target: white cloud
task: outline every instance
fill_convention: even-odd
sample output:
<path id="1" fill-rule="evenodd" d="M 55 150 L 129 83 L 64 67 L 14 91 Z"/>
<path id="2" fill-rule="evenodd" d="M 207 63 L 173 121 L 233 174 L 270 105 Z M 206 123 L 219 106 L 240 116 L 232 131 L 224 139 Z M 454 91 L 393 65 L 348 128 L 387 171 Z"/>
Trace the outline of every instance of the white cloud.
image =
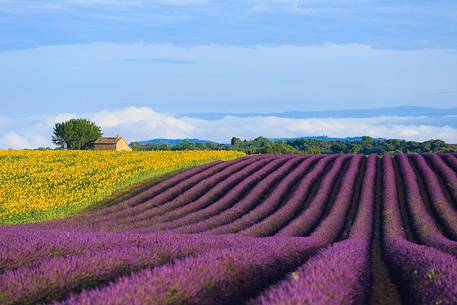
<path id="1" fill-rule="evenodd" d="M 15 149 L 20 149 L 41 147 L 48 146 L 48 139 L 45 133 L 40 130 L 33 131 L 18 132 L 10 131 L 0 136 L 0 148 Z"/>
<path id="2" fill-rule="evenodd" d="M 196 131 L 196 127 L 184 121 L 165 114 L 156 112 L 150 108 L 146 107 L 130 107 L 111 111 L 105 110 L 87 115 L 88 118 L 100 125 L 107 135 L 121 134 L 130 140 L 138 140 L 153 137 L 182 137 Z"/>
<path id="3" fill-rule="evenodd" d="M 135 141 L 156 138 L 199 138 L 212 140 L 220 142 L 228 142 L 232 136 L 251 139 L 258 136 L 275 137 L 291 137 L 325 135 L 333 137 L 342 137 L 367 135 L 372 137 L 395 138 L 422 141 L 439 138 L 451 143 L 457 143 L 457 128 L 449 126 L 437 126 L 419 123 L 423 117 L 395 117 L 391 116 L 368 118 L 322 118 L 300 119 L 281 118 L 272 116 L 239 117 L 227 116 L 218 120 L 205 120 L 186 117 L 177 118 L 163 113 L 159 113 L 148 107 L 129 107 L 121 109 L 107 110 L 85 114 L 74 114 L 64 113 L 53 115 L 16 118 L 0 117 L 0 148 L 11 148 L 16 149 L 52 146 L 51 140 L 52 130 L 55 123 L 77 117 L 86 117 L 101 126 L 106 136 L 122 135 L 129 141 Z"/>
<path id="4" fill-rule="evenodd" d="M 114 127 L 125 124 L 133 124 L 138 123 L 149 124 L 155 122 L 165 125 L 170 125 L 178 127 L 183 129 L 187 129 L 189 127 L 184 124 L 173 117 L 164 114 L 158 113 L 147 107 L 129 107 L 123 109 L 110 111 L 106 110 L 101 111 L 90 115 L 89 117 L 96 121 L 103 127 Z"/>
<path id="5" fill-rule="evenodd" d="M 14 132 L 9 132 L 4 135 L 0 137 L 1 142 L 4 147 L 7 148 L 11 148 L 18 149 L 27 148 L 32 146 L 30 142 L 28 140 Z"/>

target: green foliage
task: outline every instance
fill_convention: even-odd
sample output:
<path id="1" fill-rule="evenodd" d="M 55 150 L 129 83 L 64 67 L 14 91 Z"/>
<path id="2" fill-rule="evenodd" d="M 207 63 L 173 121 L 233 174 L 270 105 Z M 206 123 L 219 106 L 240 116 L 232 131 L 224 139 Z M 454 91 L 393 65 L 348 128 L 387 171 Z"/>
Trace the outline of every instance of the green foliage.
<path id="1" fill-rule="evenodd" d="M 92 122 L 86 119 L 72 119 L 62 123 L 57 123 L 54 128 L 52 140 L 53 143 L 62 149 L 67 148 L 67 149 L 78 150 L 89 149 L 93 147 L 93 142 L 98 138 L 102 136 L 101 128 L 96 125 Z"/>
<path id="2" fill-rule="evenodd" d="M 235 150 L 244 152 L 248 154 L 282 153 L 303 154 L 313 154 L 352 153 L 367 154 L 376 153 L 381 154 L 385 152 L 395 153 L 452 152 L 457 151 L 457 145 L 453 144 L 448 144 L 441 140 L 431 140 L 424 142 L 407 141 L 395 139 L 375 139 L 364 135 L 360 140 L 329 140 L 298 138 L 288 140 L 274 141 L 264 137 L 258 137 L 252 140 L 242 140 L 236 137 L 233 137 L 230 144 L 220 144 L 212 142 L 200 143 L 193 143 L 189 141 L 184 141 L 176 145 L 166 144 L 146 144 L 132 143 L 131 146 L 134 150 Z"/>
<path id="3" fill-rule="evenodd" d="M 441 140 L 431 140 L 424 142 L 409 141 L 394 139 L 376 139 L 366 136 L 361 138 L 361 140 L 353 140 L 349 141 L 345 140 L 324 140 L 300 138 L 287 141 L 288 144 L 305 153 L 321 153 L 325 154 L 336 153 L 356 153 L 367 154 L 376 153 L 381 154 L 385 152 L 396 153 L 413 153 L 436 152 L 457 152 L 457 145 L 453 144 L 448 144 Z"/>
<path id="4" fill-rule="evenodd" d="M 141 144 L 137 142 L 130 143 L 130 147 L 134 150 L 140 151 L 141 150 L 153 151 L 158 150 L 172 150 L 176 151 L 185 150 L 230 150 L 229 145 L 221 144 L 213 142 L 199 143 L 195 143 L 188 141 L 183 141 L 175 145 L 164 143 L 155 143 Z"/>
<path id="5" fill-rule="evenodd" d="M 232 137 L 231 141 L 231 145 L 233 146 L 242 144 L 241 143 L 241 139 L 236 137 Z"/>

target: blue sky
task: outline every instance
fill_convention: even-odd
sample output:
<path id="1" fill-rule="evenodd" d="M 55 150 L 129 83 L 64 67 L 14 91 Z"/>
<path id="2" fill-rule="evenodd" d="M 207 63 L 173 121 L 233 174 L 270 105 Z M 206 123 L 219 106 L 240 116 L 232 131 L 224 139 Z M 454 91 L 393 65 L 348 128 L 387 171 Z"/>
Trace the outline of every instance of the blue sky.
<path id="1" fill-rule="evenodd" d="M 318 45 L 325 42 L 366 44 L 376 48 L 401 49 L 435 48 L 455 49 L 457 45 L 456 37 L 457 31 L 457 3 L 452 0 L 301 0 L 242 0 L 226 1 L 195 0 L 0 0 L 1 35 L 0 48 L 6 50 L 47 45 L 76 44 L 105 41 L 123 43 L 141 42 L 146 43 L 166 43 L 184 46 L 213 44 L 246 46 L 267 45 Z"/>
<path id="2" fill-rule="evenodd" d="M 403 105 L 457 108 L 457 2 L 449 0 L 426 1 L 422 0 L 248 0 L 244 1 L 180 0 L 64 0 L 56 1 L 0 0 L 0 104 L 0 139 L 4 139 L 20 126 L 27 130 L 33 130 L 28 123 L 38 118 L 53 118 L 68 115 L 86 116 L 129 109 L 145 109 L 172 117 L 188 112 L 272 112 L 387 107 Z M 15 142 L 25 146 L 34 136 L 30 131 L 13 135 L 22 138 Z M 443 137 L 453 138 L 446 132 Z"/>

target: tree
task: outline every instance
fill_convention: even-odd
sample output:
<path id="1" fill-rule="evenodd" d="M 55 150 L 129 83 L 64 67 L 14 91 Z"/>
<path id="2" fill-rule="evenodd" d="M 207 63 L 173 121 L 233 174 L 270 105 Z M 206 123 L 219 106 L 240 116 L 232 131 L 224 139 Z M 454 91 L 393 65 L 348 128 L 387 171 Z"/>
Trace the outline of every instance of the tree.
<path id="1" fill-rule="evenodd" d="M 236 137 L 232 137 L 231 140 L 231 146 L 239 146 L 241 143 L 242 142 L 240 138 Z"/>
<path id="2" fill-rule="evenodd" d="M 54 128 L 52 140 L 53 143 L 61 148 L 65 148 L 75 150 L 88 149 L 92 147 L 94 141 L 98 138 L 102 136 L 101 128 L 96 125 L 92 122 L 86 119 L 72 119 L 61 123 L 57 123 Z"/>
<path id="3" fill-rule="evenodd" d="M 436 152 L 445 152 L 448 150 L 446 142 L 445 142 L 441 140 L 437 139 L 436 140 L 432 140 L 428 141 L 430 142 L 431 151 Z"/>
<path id="4" fill-rule="evenodd" d="M 366 136 L 362 136 L 361 141 L 360 139 L 360 144 L 362 147 L 362 148 L 361 152 L 365 154 L 370 154 L 373 150 L 374 140 L 372 137 Z"/>
<path id="5" fill-rule="evenodd" d="M 196 149 L 195 144 L 187 140 L 185 140 L 177 144 L 172 148 L 175 150 L 194 150 Z"/>
<path id="6" fill-rule="evenodd" d="M 345 153 L 346 151 L 346 146 L 344 142 L 340 141 L 334 141 L 330 147 L 331 153 Z"/>
<path id="7" fill-rule="evenodd" d="M 132 142 L 130 146 L 131 146 L 132 150 L 137 151 L 143 150 L 145 147 L 139 143 L 137 142 Z"/>
<path id="8" fill-rule="evenodd" d="M 352 142 L 349 146 L 349 152 L 354 154 L 358 153 L 363 149 L 362 145 L 359 144 L 355 142 Z"/>

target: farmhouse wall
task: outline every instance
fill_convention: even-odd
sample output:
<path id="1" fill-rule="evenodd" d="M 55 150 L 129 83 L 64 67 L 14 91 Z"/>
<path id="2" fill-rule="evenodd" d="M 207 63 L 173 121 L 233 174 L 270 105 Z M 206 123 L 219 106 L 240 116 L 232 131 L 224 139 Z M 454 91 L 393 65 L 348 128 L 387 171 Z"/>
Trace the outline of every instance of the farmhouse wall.
<path id="1" fill-rule="evenodd" d="M 128 144 L 125 140 L 121 138 L 116 144 L 116 150 L 121 151 L 129 151 L 133 150 L 128 146 Z"/>
<path id="2" fill-rule="evenodd" d="M 93 147 L 95 147 L 95 150 L 116 150 L 116 144 L 97 144 Z"/>

